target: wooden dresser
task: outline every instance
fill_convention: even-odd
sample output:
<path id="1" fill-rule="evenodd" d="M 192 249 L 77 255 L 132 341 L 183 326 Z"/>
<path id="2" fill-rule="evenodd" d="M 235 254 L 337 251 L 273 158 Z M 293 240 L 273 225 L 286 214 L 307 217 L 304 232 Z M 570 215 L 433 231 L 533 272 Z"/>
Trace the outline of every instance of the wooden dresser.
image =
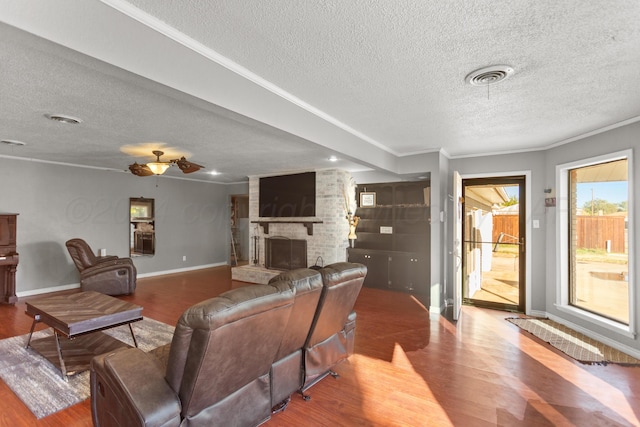
<path id="1" fill-rule="evenodd" d="M 15 278 L 18 261 L 18 254 L 16 251 L 16 236 L 17 214 L 4 213 L 0 213 L 0 303 L 5 304 L 14 304 L 17 300 Z"/>

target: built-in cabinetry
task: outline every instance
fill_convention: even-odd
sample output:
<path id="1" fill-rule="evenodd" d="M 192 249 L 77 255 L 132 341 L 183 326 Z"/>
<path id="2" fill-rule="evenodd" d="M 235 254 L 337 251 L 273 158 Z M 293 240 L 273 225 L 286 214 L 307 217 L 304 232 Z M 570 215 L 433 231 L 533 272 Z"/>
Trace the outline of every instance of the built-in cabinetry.
<path id="1" fill-rule="evenodd" d="M 356 214 L 360 219 L 356 231 L 357 239 L 354 240 L 354 247 L 348 249 L 349 261 L 365 264 L 369 269 L 364 285 L 370 287 L 399 290 L 415 293 L 427 293 L 430 273 L 430 214 L 429 201 L 430 187 L 428 181 L 385 183 L 359 185 L 356 192 L 358 207 Z"/>
<path id="2" fill-rule="evenodd" d="M 16 250 L 17 214 L 0 213 L 0 303 L 5 304 L 14 304 L 17 300 L 15 279 L 18 262 L 18 254 Z"/>

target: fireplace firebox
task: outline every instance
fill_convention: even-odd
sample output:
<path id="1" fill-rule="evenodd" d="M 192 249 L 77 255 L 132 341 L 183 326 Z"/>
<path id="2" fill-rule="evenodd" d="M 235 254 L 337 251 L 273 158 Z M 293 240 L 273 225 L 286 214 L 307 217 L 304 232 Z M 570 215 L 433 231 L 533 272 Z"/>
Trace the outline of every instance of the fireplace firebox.
<path id="1" fill-rule="evenodd" d="M 306 240 L 292 239 L 277 236 L 275 237 L 265 238 L 265 267 L 269 269 L 284 270 L 290 270 L 307 267 L 307 244 Z"/>

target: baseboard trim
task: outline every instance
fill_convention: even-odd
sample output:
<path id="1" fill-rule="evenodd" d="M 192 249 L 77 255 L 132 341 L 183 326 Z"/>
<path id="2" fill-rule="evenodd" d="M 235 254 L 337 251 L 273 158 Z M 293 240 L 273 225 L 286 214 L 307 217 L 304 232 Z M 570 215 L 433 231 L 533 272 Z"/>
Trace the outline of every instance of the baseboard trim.
<path id="1" fill-rule="evenodd" d="M 429 307 L 429 316 L 430 320 L 439 320 L 439 319 L 443 314 L 446 308 L 446 304 L 442 304 L 444 305 L 437 306 L 433 306 L 433 305 Z"/>
<path id="2" fill-rule="evenodd" d="M 176 269 L 166 270 L 147 273 L 139 274 L 136 276 L 139 278 L 153 277 L 163 275 L 185 272 L 193 271 L 203 269 L 229 265 L 227 262 L 222 262 L 218 263 L 208 264 L 195 266 Z"/>
<path id="3" fill-rule="evenodd" d="M 57 292 L 67 290 L 80 288 L 80 283 L 73 283 L 75 284 L 70 284 L 50 287 L 42 288 L 31 290 L 16 292 L 17 298 L 37 295 L 48 293 Z"/>
<path id="4" fill-rule="evenodd" d="M 527 315 L 535 317 L 541 317 L 543 318 L 548 317 L 547 312 L 538 310 L 532 310 L 528 313 L 526 313 Z"/>

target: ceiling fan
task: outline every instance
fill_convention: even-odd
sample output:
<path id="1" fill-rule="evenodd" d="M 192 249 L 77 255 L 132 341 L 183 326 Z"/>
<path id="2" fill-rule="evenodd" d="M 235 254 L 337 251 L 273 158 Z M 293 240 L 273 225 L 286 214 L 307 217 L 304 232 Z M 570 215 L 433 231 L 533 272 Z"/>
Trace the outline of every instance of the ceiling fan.
<path id="1" fill-rule="evenodd" d="M 179 159 L 174 159 L 167 161 L 160 161 L 160 156 L 164 155 L 164 152 L 159 150 L 155 150 L 151 152 L 156 156 L 156 161 L 145 164 L 139 164 L 136 162 L 129 166 L 129 170 L 136 176 L 142 176 L 161 175 L 172 165 L 176 164 L 182 172 L 186 174 L 198 171 L 199 170 L 205 167 L 189 161 L 183 156 Z"/>

